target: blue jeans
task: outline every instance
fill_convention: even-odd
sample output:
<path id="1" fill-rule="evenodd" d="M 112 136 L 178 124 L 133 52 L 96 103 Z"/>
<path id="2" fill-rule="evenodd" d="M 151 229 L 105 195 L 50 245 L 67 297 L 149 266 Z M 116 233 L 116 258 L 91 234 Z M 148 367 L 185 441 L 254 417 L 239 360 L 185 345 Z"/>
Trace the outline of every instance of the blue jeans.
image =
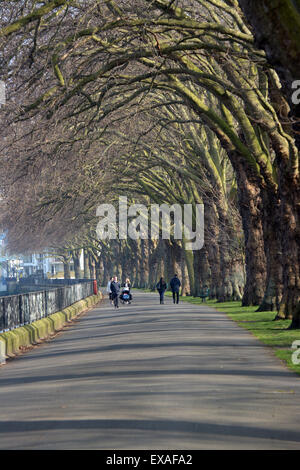
<path id="1" fill-rule="evenodd" d="M 161 304 L 164 303 L 164 295 L 165 291 L 159 291 L 160 298 L 160 302 Z"/>

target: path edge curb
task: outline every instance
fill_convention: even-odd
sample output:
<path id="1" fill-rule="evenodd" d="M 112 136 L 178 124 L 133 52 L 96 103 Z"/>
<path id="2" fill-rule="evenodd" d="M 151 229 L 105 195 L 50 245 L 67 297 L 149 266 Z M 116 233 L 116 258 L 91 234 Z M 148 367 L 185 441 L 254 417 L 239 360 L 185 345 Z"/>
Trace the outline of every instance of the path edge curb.
<path id="1" fill-rule="evenodd" d="M 31 323 L 0 334 L 0 365 L 5 364 L 7 359 L 14 358 L 25 350 L 41 343 L 52 337 L 70 323 L 77 317 L 85 311 L 93 307 L 103 299 L 103 295 L 100 291 L 98 294 L 90 296 L 75 303 L 68 307 L 49 316 Z"/>

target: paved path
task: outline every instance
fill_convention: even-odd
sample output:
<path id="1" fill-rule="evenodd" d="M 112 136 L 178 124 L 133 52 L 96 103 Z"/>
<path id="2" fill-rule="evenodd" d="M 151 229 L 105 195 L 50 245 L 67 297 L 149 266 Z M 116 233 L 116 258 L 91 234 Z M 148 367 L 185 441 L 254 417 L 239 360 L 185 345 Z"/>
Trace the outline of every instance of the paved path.
<path id="1" fill-rule="evenodd" d="M 169 298 L 163 306 L 158 305 L 158 295 L 137 293 L 133 304 L 114 310 L 107 302 L 87 313 L 77 322 L 54 339 L 15 359 L 0 368 L 0 449 L 153 449 L 185 450 L 206 449 L 298 449 L 300 441 L 300 379 L 286 368 L 264 347 L 246 331 L 240 328 L 224 315 L 205 306 L 201 307 L 185 303 L 173 306 Z"/>

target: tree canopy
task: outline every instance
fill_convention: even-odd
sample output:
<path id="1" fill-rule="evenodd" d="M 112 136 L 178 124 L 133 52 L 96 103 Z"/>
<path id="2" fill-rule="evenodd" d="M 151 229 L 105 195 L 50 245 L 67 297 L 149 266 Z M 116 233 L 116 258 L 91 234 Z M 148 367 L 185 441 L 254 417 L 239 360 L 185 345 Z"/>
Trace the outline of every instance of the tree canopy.
<path id="1" fill-rule="evenodd" d="M 70 241 L 75 236 L 95 230 L 97 205 L 108 200 L 114 201 L 119 194 L 126 194 L 136 201 L 176 202 L 180 204 L 204 202 L 207 216 L 206 243 L 202 253 L 184 254 L 191 286 L 199 285 L 199 271 L 210 265 L 211 282 L 223 280 L 220 298 L 227 299 L 240 288 L 230 278 L 235 260 L 242 266 L 243 256 L 240 246 L 244 245 L 247 276 L 243 304 L 255 304 L 277 310 L 279 316 L 293 318 L 293 325 L 299 326 L 299 148 L 294 119 L 281 79 L 273 65 L 269 48 L 275 48 L 274 37 L 264 52 L 255 32 L 257 28 L 253 11 L 240 2 L 251 24 L 247 22 L 237 0 L 142 0 L 124 1 L 96 0 L 24 2 L 2 1 L 0 23 L 1 77 L 7 84 L 7 105 L 1 109 L 1 222 L 7 233 L 11 249 L 21 251 Z M 217 260 L 211 250 L 211 245 L 218 247 Z"/>

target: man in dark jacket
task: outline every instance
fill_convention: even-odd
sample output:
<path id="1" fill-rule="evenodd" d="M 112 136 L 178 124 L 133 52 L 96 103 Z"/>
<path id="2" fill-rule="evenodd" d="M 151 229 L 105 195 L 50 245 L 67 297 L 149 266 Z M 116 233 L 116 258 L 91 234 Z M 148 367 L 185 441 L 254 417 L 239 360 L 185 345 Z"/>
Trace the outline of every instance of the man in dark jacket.
<path id="1" fill-rule="evenodd" d="M 110 285 L 111 292 L 112 294 L 112 298 L 115 308 L 119 308 L 118 302 L 119 300 L 120 288 L 120 284 L 118 281 L 117 276 L 114 276 L 113 280 Z"/>
<path id="2" fill-rule="evenodd" d="M 175 305 L 175 301 L 178 305 L 179 301 L 179 291 L 181 284 L 177 274 L 175 274 L 173 278 L 172 278 L 170 282 L 170 286 L 172 291 L 173 297 L 173 302 Z M 175 300 L 176 297 L 176 302 Z"/>
<path id="3" fill-rule="evenodd" d="M 159 293 L 160 297 L 160 304 L 164 304 L 164 294 L 167 288 L 167 285 L 163 278 L 164 277 L 161 277 L 159 282 L 156 285 L 156 287 Z"/>

